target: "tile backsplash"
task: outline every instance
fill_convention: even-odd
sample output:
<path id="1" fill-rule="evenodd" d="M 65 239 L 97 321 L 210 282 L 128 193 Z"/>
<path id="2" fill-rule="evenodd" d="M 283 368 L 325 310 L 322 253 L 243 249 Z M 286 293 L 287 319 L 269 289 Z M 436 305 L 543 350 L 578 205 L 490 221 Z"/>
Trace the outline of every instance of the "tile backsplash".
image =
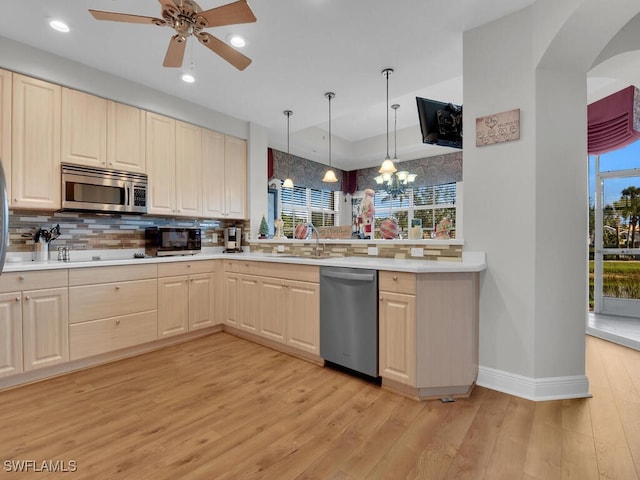
<path id="1" fill-rule="evenodd" d="M 9 241 L 8 252 L 30 252 L 34 250 L 33 234 L 37 228 L 49 229 L 59 223 L 61 235 L 52 242 L 52 247 L 66 246 L 76 250 L 135 249 L 144 249 L 144 229 L 149 226 L 174 226 L 202 228 L 202 247 L 223 246 L 223 231 L 226 226 L 242 226 L 244 233 L 249 231 L 249 220 L 196 219 L 157 217 L 150 215 L 128 215 L 64 212 L 16 211 L 9 210 Z M 213 234 L 217 234 L 217 242 L 213 243 Z"/>

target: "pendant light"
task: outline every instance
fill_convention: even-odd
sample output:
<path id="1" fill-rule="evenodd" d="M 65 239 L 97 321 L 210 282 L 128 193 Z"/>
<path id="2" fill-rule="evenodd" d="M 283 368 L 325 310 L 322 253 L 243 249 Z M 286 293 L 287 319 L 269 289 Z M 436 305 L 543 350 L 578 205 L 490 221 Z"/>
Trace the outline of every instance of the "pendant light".
<path id="1" fill-rule="evenodd" d="M 334 183 L 338 181 L 334 171 L 331 167 L 331 100 L 335 97 L 335 93 L 331 92 L 326 92 L 324 96 L 328 99 L 329 105 L 329 130 L 328 128 L 329 136 L 329 168 L 325 174 L 322 180 L 324 182 L 330 183 Z"/>
<path id="2" fill-rule="evenodd" d="M 389 76 L 395 71 L 391 68 L 384 68 L 381 73 L 385 76 L 386 80 L 386 143 L 387 147 L 385 160 L 383 162 L 380 169 L 379 168 L 379 173 L 385 175 L 389 175 L 398 171 L 393 162 L 390 158 L 389 153 L 389 118 L 388 120 L 389 112 Z"/>
<path id="3" fill-rule="evenodd" d="M 291 159 L 289 152 L 289 132 L 290 134 L 289 126 L 290 116 L 294 113 L 290 110 L 286 110 L 282 113 L 287 117 L 287 152 L 288 156 L 287 163 L 288 167 L 290 167 Z M 282 186 L 285 188 L 293 188 L 294 184 L 290 176 L 290 168 L 288 168 L 288 175 L 284 182 Z"/>

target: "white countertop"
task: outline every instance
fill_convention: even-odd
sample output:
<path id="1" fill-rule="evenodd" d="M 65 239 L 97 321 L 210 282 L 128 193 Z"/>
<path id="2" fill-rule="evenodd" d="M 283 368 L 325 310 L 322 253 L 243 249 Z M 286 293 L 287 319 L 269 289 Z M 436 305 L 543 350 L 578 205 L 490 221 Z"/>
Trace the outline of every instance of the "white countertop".
<path id="1" fill-rule="evenodd" d="M 214 249 L 206 249 L 200 254 L 184 256 L 132 258 L 136 250 L 119 250 L 103 251 L 98 255 L 93 251 L 86 252 L 76 251 L 71 252 L 72 262 L 64 262 L 53 260 L 46 262 L 34 262 L 24 257 L 8 255 L 3 272 L 35 271 L 42 270 L 140 264 L 178 262 L 214 259 L 232 259 L 267 262 L 289 263 L 305 265 L 321 265 L 356 268 L 368 268 L 380 270 L 400 271 L 418 273 L 441 272 L 479 272 L 487 269 L 484 252 L 463 252 L 463 261 L 437 261 L 353 256 L 349 257 L 327 257 L 318 259 L 262 253 L 222 253 Z M 92 257 L 100 257 L 93 261 Z"/>

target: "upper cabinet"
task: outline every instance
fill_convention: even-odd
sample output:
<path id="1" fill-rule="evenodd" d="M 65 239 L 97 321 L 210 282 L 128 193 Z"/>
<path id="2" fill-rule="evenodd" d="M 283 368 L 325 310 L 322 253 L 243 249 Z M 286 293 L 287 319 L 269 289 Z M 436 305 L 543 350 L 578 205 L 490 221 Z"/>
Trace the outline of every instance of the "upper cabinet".
<path id="1" fill-rule="evenodd" d="M 12 81 L 12 73 L 8 71 L 0 69 L 0 161 L 5 171 L 7 187 L 7 198 L 11 199 L 11 130 L 11 103 Z"/>
<path id="2" fill-rule="evenodd" d="M 62 137 L 61 141 L 62 155 L 62 161 L 97 167 L 107 167 L 107 100 L 82 92 L 62 87 Z"/>
<path id="3" fill-rule="evenodd" d="M 176 123 L 174 119 L 153 113 L 147 112 L 146 117 L 146 154 L 148 158 L 148 174 L 149 178 L 148 197 L 148 213 L 166 215 L 176 215 L 175 196 L 175 158 L 176 146 L 175 141 Z"/>
<path id="4" fill-rule="evenodd" d="M 108 168 L 141 173 L 147 173 L 145 149 L 146 124 L 145 111 L 131 106 L 112 101 L 107 101 L 107 156 Z"/>
<path id="5" fill-rule="evenodd" d="M 202 198 L 201 189 L 202 167 L 202 128 L 191 124 L 176 121 L 176 172 L 175 176 L 176 186 L 176 202 L 177 214 L 183 216 L 193 216 L 198 217 L 202 215 Z"/>
<path id="6" fill-rule="evenodd" d="M 60 208 L 60 188 L 61 86 L 13 73 L 12 96 L 12 176 L 11 185 L 12 189 L 11 202 L 12 207 L 54 210 Z"/>
<path id="7" fill-rule="evenodd" d="M 247 175 L 247 141 L 207 130 L 203 130 L 203 215 L 208 216 L 235 219 L 241 219 L 246 217 Z"/>

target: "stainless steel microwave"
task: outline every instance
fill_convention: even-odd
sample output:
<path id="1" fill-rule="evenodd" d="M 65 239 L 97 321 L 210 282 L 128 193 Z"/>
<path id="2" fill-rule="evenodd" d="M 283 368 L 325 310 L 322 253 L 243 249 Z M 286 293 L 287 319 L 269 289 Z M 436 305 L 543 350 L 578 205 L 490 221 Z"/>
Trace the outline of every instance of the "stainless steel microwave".
<path id="1" fill-rule="evenodd" d="M 147 213 L 147 188 L 148 182 L 147 175 L 138 173 L 113 170 L 62 163 L 62 210 L 105 212 L 140 214 Z"/>
<path id="2" fill-rule="evenodd" d="M 201 252 L 201 229 L 197 228 L 177 227 L 147 227 L 145 230 L 145 254 L 153 256 L 186 255 L 195 254 Z"/>

